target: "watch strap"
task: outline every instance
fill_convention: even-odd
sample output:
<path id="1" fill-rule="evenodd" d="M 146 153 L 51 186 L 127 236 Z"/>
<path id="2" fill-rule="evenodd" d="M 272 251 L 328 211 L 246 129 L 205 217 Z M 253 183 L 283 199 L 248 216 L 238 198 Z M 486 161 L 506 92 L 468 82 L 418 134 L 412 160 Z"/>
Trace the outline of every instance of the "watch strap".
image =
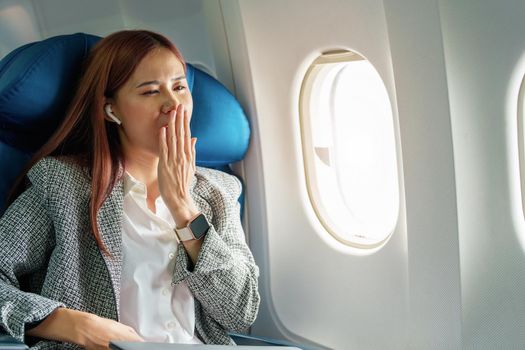
<path id="1" fill-rule="evenodd" d="M 193 233 L 189 227 L 184 227 L 180 229 L 175 228 L 175 231 L 180 241 L 186 241 L 195 239 Z"/>

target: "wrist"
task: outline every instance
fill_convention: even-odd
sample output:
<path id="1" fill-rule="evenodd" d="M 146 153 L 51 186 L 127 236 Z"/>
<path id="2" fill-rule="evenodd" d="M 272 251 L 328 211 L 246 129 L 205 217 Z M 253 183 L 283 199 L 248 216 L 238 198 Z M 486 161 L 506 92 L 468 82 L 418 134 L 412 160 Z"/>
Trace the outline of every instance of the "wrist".
<path id="1" fill-rule="evenodd" d="M 169 209 L 175 221 L 177 229 L 178 228 L 179 229 L 187 226 L 193 218 L 195 218 L 200 212 L 195 206 L 191 206 L 183 207 L 182 206 L 174 210 Z"/>
<path id="2" fill-rule="evenodd" d="M 67 318 L 69 327 L 68 337 L 70 337 L 69 343 L 70 342 L 74 343 L 82 347 L 86 347 L 86 334 L 89 333 L 89 324 L 99 316 L 85 312 L 74 310 L 68 310 Z"/>
<path id="3" fill-rule="evenodd" d="M 71 343 L 77 343 L 77 335 L 72 321 L 72 314 L 73 310 L 68 309 L 64 307 L 58 307 L 53 311 L 37 326 L 28 331 L 26 334 L 32 336 L 45 339 Z"/>

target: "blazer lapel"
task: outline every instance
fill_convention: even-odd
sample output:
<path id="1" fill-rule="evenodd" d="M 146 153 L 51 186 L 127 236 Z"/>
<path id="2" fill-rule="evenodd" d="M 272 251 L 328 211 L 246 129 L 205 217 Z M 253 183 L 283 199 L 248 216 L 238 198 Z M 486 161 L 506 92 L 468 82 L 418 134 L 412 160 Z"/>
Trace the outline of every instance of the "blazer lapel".
<path id="1" fill-rule="evenodd" d="M 102 254 L 111 278 L 115 300 L 115 309 L 118 321 L 120 318 L 120 312 L 119 308 L 120 296 L 120 284 L 122 265 L 122 228 L 123 206 L 123 182 L 119 181 L 113 189 L 110 195 L 103 204 L 98 213 L 97 218 L 99 229 L 103 243 L 110 255 L 103 253 Z"/>

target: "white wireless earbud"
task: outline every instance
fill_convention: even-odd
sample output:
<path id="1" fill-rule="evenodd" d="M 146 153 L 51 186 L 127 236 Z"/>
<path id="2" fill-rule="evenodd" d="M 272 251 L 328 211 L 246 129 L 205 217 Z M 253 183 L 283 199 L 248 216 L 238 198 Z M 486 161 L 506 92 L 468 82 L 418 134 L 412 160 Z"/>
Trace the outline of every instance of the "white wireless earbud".
<path id="1" fill-rule="evenodd" d="M 108 117 L 112 119 L 113 121 L 119 125 L 121 125 L 122 122 L 118 119 L 112 111 L 111 106 L 110 104 L 106 104 L 105 107 L 105 111 Z"/>

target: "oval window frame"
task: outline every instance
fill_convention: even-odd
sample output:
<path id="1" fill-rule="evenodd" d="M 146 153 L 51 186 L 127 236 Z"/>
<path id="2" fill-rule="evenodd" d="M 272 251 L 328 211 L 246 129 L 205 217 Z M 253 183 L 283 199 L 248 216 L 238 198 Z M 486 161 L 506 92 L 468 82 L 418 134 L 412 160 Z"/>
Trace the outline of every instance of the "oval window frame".
<path id="1" fill-rule="evenodd" d="M 323 209 L 322 200 L 316 199 L 321 197 L 318 193 L 320 189 L 316 186 L 312 186 L 317 182 L 316 175 L 314 153 L 318 152 L 313 144 L 312 129 L 310 113 L 310 97 L 312 93 L 314 82 L 319 81 L 319 74 L 325 64 L 344 63 L 366 60 L 378 74 L 377 70 L 367 58 L 357 52 L 344 49 L 339 49 L 325 52 L 312 61 L 305 74 L 301 84 L 299 100 L 299 117 L 304 170 L 306 183 L 306 187 L 311 206 L 314 211 L 317 218 L 325 230 L 334 238 L 339 242 L 346 246 L 363 250 L 376 250 L 381 247 L 391 238 L 399 223 L 401 191 L 400 185 L 401 181 L 399 177 L 399 159 L 395 131 L 394 126 L 395 158 L 396 170 L 397 196 L 398 200 L 395 211 L 396 217 L 392 226 L 388 231 L 384 238 L 369 244 L 364 244 L 347 239 L 337 232 L 327 219 L 331 216 L 323 213 Z M 392 112 L 392 118 L 396 117 L 389 97 L 389 105 Z M 356 238 L 360 235 L 354 235 Z M 323 157 L 318 154 L 319 158 Z M 381 79 L 385 87 L 384 81 Z"/>

